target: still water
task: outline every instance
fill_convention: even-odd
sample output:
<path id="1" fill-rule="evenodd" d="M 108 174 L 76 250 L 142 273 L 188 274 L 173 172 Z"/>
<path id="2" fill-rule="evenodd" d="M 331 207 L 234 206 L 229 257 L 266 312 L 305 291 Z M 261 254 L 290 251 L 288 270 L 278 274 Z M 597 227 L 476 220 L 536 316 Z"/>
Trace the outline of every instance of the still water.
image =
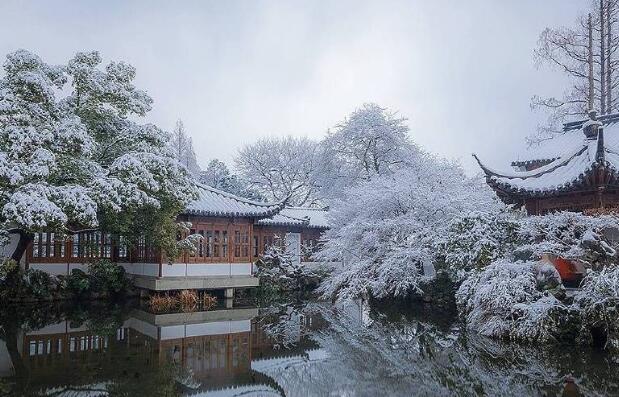
<path id="1" fill-rule="evenodd" d="M 326 303 L 310 302 L 259 307 L 248 302 L 228 301 L 209 311 L 188 313 L 154 314 L 137 302 L 121 305 L 102 304 L 1 308 L 0 316 L 0 395 L 77 397 L 86 396 L 300 396 L 498 395 L 539 396 L 619 395 L 619 365 L 617 359 L 598 351 L 575 348 L 543 348 L 499 343 L 462 332 L 454 315 L 447 310 L 430 307 L 414 310 L 401 307 L 375 308 L 359 303 L 334 306 Z"/>

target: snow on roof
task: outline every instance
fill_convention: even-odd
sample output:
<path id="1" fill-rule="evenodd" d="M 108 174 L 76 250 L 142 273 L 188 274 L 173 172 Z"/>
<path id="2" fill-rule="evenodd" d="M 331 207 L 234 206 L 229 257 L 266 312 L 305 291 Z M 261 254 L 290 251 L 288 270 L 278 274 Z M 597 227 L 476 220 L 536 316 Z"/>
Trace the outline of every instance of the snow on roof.
<path id="1" fill-rule="evenodd" d="M 223 397 L 246 396 L 275 396 L 280 397 L 281 393 L 269 385 L 261 384 L 256 384 L 252 385 L 245 385 L 229 387 L 217 390 L 202 391 L 194 394 L 188 394 L 188 396 L 195 397 Z"/>
<path id="2" fill-rule="evenodd" d="M 271 376 L 273 372 L 275 372 L 294 366 L 316 361 L 322 361 L 330 357 L 329 353 L 323 349 L 310 349 L 300 354 L 289 356 L 261 359 L 255 359 L 251 361 L 251 369 L 258 372 Z"/>
<path id="3" fill-rule="evenodd" d="M 285 226 L 304 226 L 309 228 L 328 229 L 329 225 L 327 217 L 328 211 L 323 209 L 299 207 L 284 207 L 279 213 L 268 219 L 262 219 L 257 223 L 262 225 Z"/>
<path id="4" fill-rule="evenodd" d="M 198 198 L 190 203 L 185 209 L 184 214 L 211 216 L 234 217 L 254 217 L 259 218 L 272 216 L 278 213 L 283 207 L 283 203 L 265 203 L 248 200 L 203 184 L 197 184 L 198 192 Z"/>
<path id="5" fill-rule="evenodd" d="M 555 135 L 552 139 L 545 140 L 530 146 L 525 153 L 522 154 L 511 164 L 516 165 L 521 165 L 532 162 L 539 161 L 552 161 L 560 158 L 562 154 L 572 152 L 576 149 L 582 147 L 583 143 L 586 138 L 580 130 L 572 130 Z"/>
<path id="6" fill-rule="evenodd" d="M 568 133 L 580 135 L 580 145 L 572 147 L 568 151 L 558 155 L 555 160 L 541 167 L 528 171 L 498 172 L 484 165 L 475 157 L 484 171 L 489 184 L 500 191 L 531 196 L 543 195 L 549 192 L 559 192 L 588 183 L 589 177 L 594 169 L 603 164 L 609 173 L 615 175 L 619 174 L 619 124 L 612 123 L 603 127 L 603 133 L 595 136 L 591 139 L 584 139 L 583 130 L 572 131 Z M 618 184 L 614 177 L 612 182 Z M 574 139 L 573 144 L 578 140 Z"/>
<path id="7" fill-rule="evenodd" d="M 597 141 L 592 141 L 586 147 L 567 159 L 559 159 L 549 164 L 537 173 L 531 171 L 522 176 L 518 177 L 514 175 L 494 175 L 490 176 L 491 181 L 502 187 L 512 190 L 543 193 L 544 192 L 565 190 L 590 171 L 595 163 L 595 157 Z"/>
<path id="8" fill-rule="evenodd" d="M 609 138 L 614 141 L 614 145 L 619 144 L 619 114 L 613 114 L 599 116 L 597 120 L 582 120 L 565 124 L 563 132 L 554 135 L 553 137 L 532 145 L 511 164 L 517 166 L 539 161 L 552 161 L 560 158 L 567 153 L 569 153 L 582 146 L 586 138 L 583 133 L 583 128 L 592 125 L 604 124 L 605 138 L 608 142 Z"/>

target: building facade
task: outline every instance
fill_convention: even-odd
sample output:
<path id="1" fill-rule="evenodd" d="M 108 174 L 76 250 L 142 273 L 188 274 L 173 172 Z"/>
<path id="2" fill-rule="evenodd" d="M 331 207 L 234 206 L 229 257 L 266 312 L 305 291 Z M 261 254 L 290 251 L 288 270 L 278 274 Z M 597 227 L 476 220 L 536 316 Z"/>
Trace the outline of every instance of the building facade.
<path id="1" fill-rule="evenodd" d="M 185 253 L 174 259 L 167 258 L 153 245 L 141 238 L 132 246 L 121 236 L 117 236 L 98 230 L 81 231 L 70 236 L 64 236 L 51 232 L 36 234 L 23 259 L 23 263 L 26 268 L 38 269 L 54 275 L 69 275 L 75 268 L 87 272 L 88 264 L 100 259 L 107 259 L 120 265 L 133 277 L 136 286 L 150 290 L 213 289 L 228 289 L 258 286 L 258 280 L 254 275 L 253 264 L 280 235 L 289 243 L 291 249 L 298 247 L 298 256 L 301 261 L 301 248 L 304 242 L 311 242 L 312 246 L 317 245 L 321 232 L 326 229 L 326 211 L 297 208 L 286 208 L 283 203 L 262 203 L 249 200 L 203 185 L 198 185 L 199 196 L 179 215 L 178 220 L 192 223 L 189 233 L 202 235 L 194 253 Z"/>

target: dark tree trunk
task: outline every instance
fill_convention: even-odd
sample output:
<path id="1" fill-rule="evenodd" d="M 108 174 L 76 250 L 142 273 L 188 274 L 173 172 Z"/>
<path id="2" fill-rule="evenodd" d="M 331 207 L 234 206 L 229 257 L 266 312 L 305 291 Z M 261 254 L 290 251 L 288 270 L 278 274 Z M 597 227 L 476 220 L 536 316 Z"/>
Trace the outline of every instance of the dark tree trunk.
<path id="1" fill-rule="evenodd" d="M 22 258 L 28 247 L 34 238 L 34 234 L 24 231 L 19 231 L 19 241 L 11 257 L 14 261 L 20 262 Z"/>

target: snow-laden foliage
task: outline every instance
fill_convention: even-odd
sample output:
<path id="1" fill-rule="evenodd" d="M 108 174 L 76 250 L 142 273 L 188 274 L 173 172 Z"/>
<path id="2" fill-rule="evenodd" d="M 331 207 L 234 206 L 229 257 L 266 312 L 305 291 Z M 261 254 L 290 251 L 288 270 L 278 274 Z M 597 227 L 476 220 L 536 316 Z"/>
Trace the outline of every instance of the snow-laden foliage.
<path id="1" fill-rule="evenodd" d="M 319 160 L 317 143 L 307 138 L 299 138 L 290 136 L 280 138 L 274 137 L 261 138 L 257 142 L 246 145 L 240 149 L 235 159 L 236 165 L 242 179 L 248 181 L 251 187 L 255 189 L 269 201 L 281 201 L 286 199 L 289 205 L 304 206 L 310 206 L 318 202 L 318 185 L 316 180 Z"/>
<path id="2" fill-rule="evenodd" d="M 591 216 L 573 212 L 561 212 L 538 216 L 533 216 L 522 219 L 518 230 L 519 237 L 524 243 L 517 248 L 521 253 L 525 253 L 537 258 L 544 254 L 552 254 L 570 260 L 579 260 L 593 266 L 607 264 L 615 260 L 617 254 L 616 249 L 611 246 L 605 236 L 605 232 L 612 229 L 619 230 L 619 217 L 606 215 L 598 216 Z"/>
<path id="3" fill-rule="evenodd" d="M 489 211 L 500 208 L 493 196 L 480 181 L 467 178 L 459 167 L 451 163 L 420 153 L 409 167 L 396 171 L 391 175 L 379 176 L 348 190 L 343 198 L 334 202 L 330 209 L 331 229 L 324 234 L 325 244 L 317 257 L 324 261 L 343 261 L 343 270 L 335 272 L 320 288 L 324 293 L 333 297 L 349 298 L 370 294 L 377 297 L 400 296 L 420 290 L 421 284 L 434 276 L 424 272 L 424 266 L 434 262 L 437 254 L 435 248 L 437 240 L 444 242 L 452 221 L 461 216 L 483 208 Z"/>
<path id="4" fill-rule="evenodd" d="M 497 210 L 496 206 L 489 208 L 482 208 L 466 213 L 457 215 L 449 224 L 444 233 L 438 234 L 434 242 L 435 264 L 437 270 L 445 272 L 453 282 L 462 282 L 472 270 L 484 268 L 497 259 L 511 255 L 520 240 L 518 233 L 522 215 L 506 209 Z"/>
<path id="5" fill-rule="evenodd" d="M 485 336 L 523 340 L 548 341 L 553 340 L 559 333 L 560 318 L 566 311 L 565 307 L 545 288 L 559 285 L 560 281 L 558 273 L 552 266 L 531 262 L 510 263 L 506 262 L 497 262 L 472 275 L 462 283 L 456 294 L 456 300 L 460 313 L 465 319 L 467 327 Z"/>
<path id="6" fill-rule="evenodd" d="M 308 289 L 314 288 L 325 275 L 324 269 L 310 267 L 305 263 L 293 260 L 293 257 L 283 244 L 281 244 L 276 240 L 275 244 L 271 245 L 256 263 L 257 270 L 256 275 L 261 281 L 261 286 L 278 291 L 291 291 L 304 292 Z"/>
<path id="7" fill-rule="evenodd" d="M 580 311 L 582 318 L 582 337 L 585 342 L 598 344 L 615 352 L 619 352 L 619 266 L 613 264 L 598 271 L 590 271 L 583 281 L 582 288 L 575 297 L 574 304 Z"/>
<path id="8" fill-rule="evenodd" d="M 112 62 L 101 71 L 101 58 L 97 52 L 79 53 L 64 66 L 51 66 L 36 55 L 23 49 L 8 55 L 4 67 L 4 75 L 0 82 L 0 225 L 17 230 L 24 234 L 46 229 L 60 232 L 77 227 L 98 227 L 102 219 L 119 221 L 139 217 L 141 208 L 148 207 L 158 211 L 167 211 L 167 221 L 174 220 L 173 211 L 185 205 L 194 195 L 194 186 L 185 168 L 178 163 L 168 146 L 169 135 L 153 125 L 140 125 L 132 120 L 150 110 L 152 98 L 134 86 L 135 70 L 130 64 Z"/>
<path id="9" fill-rule="evenodd" d="M 236 174 L 231 172 L 227 165 L 223 162 L 217 159 L 213 159 L 209 163 L 206 169 L 201 172 L 199 178 L 201 183 L 229 193 L 255 201 L 267 201 L 248 181 Z"/>
<path id="10" fill-rule="evenodd" d="M 397 170 L 408 165 L 409 157 L 416 154 L 417 149 L 411 142 L 408 135 L 409 129 L 405 118 L 399 116 L 395 113 L 374 103 L 366 103 L 355 111 L 335 127 L 320 144 L 320 173 L 316 176 L 321 189 L 321 196 L 325 198 L 338 198 L 347 187 L 351 187 L 380 175 L 388 175 Z"/>

